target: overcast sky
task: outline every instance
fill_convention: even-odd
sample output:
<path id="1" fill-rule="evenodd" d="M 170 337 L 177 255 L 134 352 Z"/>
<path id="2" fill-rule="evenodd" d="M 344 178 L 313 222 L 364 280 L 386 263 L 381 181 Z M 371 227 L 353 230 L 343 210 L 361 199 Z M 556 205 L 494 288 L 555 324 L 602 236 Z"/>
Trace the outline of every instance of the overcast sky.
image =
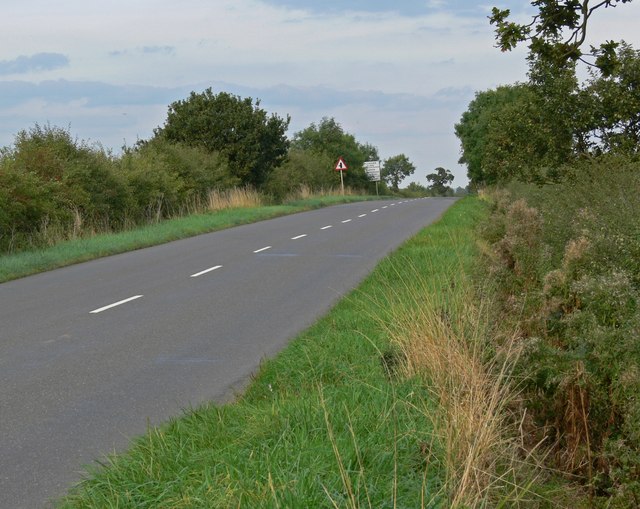
<path id="1" fill-rule="evenodd" d="M 487 17 L 493 5 L 508 7 L 524 20 L 531 11 L 528 0 L 508 0 L 481 2 L 470 0 L 351 0 L 114 0 L 96 3 L 85 0 L 3 0 L 0 10 L 0 146 L 12 145 L 16 133 L 37 123 L 68 127 L 76 138 L 98 143 L 119 153 L 121 146 L 150 137 L 155 127 L 163 124 L 169 103 L 187 97 L 190 91 L 202 92 L 206 87 L 260 99 L 262 108 L 281 116 L 292 115 L 290 135 L 325 117 L 333 117 L 359 140 L 377 145 L 382 159 L 404 152 L 418 168 L 410 180 L 426 184 L 425 175 L 439 165 L 451 170 L 457 178 L 453 185 L 466 185 L 466 169 L 458 165 L 459 145 L 452 129 L 477 91 L 526 79 L 525 50 L 504 54 L 493 47 L 494 39 Z M 591 31 L 594 41 L 623 38 L 639 49 L 640 1 L 598 13 Z"/>

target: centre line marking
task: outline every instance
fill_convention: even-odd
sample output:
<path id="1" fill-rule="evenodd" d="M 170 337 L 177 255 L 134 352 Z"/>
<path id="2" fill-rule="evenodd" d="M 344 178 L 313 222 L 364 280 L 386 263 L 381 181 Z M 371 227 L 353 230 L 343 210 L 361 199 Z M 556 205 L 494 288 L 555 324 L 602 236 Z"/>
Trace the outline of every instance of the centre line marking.
<path id="1" fill-rule="evenodd" d="M 347 223 L 352 221 L 352 219 L 346 219 L 348 220 L 343 220 L 342 223 Z"/>
<path id="2" fill-rule="evenodd" d="M 333 225 L 328 225 L 323 227 L 322 226 L 321 230 L 325 230 L 331 228 L 332 226 Z"/>
<path id="3" fill-rule="evenodd" d="M 97 309 L 89 312 L 92 314 L 96 314 L 115 307 L 143 297 L 143 295 L 137 295 L 117 302 Z"/>
<path id="4" fill-rule="evenodd" d="M 273 246 L 267 246 L 260 249 L 253 251 L 254 255 L 255 254 L 262 252 L 271 248 Z"/>
<path id="5" fill-rule="evenodd" d="M 381 208 L 386 209 L 388 208 L 388 206 L 384 206 Z"/>
<path id="6" fill-rule="evenodd" d="M 364 213 L 366 214 L 362 214 L 357 217 L 360 218 L 367 216 L 366 215 L 368 214 Z"/>
<path id="7" fill-rule="evenodd" d="M 291 240 L 297 240 L 301 238 L 303 238 L 307 236 L 307 234 L 302 234 L 291 238 Z"/>
<path id="8" fill-rule="evenodd" d="M 373 213 L 379 211 L 379 209 L 373 209 L 371 212 Z"/>
<path id="9" fill-rule="evenodd" d="M 213 267 L 212 267 L 197 273 L 191 275 L 190 277 L 193 278 L 198 277 L 205 274 L 218 269 L 222 268 L 222 265 L 218 265 Z"/>

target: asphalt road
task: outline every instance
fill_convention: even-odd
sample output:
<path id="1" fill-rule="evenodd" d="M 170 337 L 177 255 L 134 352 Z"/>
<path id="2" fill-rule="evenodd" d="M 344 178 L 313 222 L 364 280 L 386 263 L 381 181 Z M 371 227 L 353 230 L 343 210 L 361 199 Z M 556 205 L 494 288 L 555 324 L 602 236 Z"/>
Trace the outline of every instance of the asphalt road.
<path id="1" fill-rule="evenodd" d="M 432 198 L 409 201 L 379 201 L 337 206 L 256 223 L 60 269 L 0 285 L 0 508 L 45 508 L 51 499 L 63 495 L 82 475 L 83 467 L 108 453 L 125 449 L 131 437 L 144 433 L 149 423 L 157 424 L 205 401 L 227 401 L 240 389 L 264 357 L 273 356 L 293 337 L 327 311 L 340 297 L 358 284 L 386 254 L 442 214 L 453 200 Z"/>

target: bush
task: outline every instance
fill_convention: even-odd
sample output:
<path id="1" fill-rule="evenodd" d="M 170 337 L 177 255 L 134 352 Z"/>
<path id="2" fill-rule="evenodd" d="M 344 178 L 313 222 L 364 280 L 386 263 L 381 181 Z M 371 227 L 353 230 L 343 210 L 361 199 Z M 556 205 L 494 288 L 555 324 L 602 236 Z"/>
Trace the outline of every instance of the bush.
<path id="1" fill-rule="evenodd" d="M 102 151 L 90 151 L 86 150 L 79 153 L 75 159 L 67 164 L 62 180 L 68 197 L 69 207 L 73 208 L 75 215 L 79 214 L 87 224 L 92 227 L 106 230 L 123 226 L 130 203 L 130 195 L 124 179 L 114 171 L 115 161 Z"/>
<path id="2" fill-rule="evenodd" d="M 239 180 L 229 174 L 226 160 L 217 153 L 207 151 L 200 147 L 191 147 L 183 144 L 169 142 L 160 138 L 142 144 L 134 150 L 127 150 L 120 162 L 120 171 L 123 178 L 127 181 L 133 201 L 133 208 L 131 212 L 136 221 L 157 220 L 179 213 L 186 208 L 206 201 L 208 193 L 211 189 L 224 189 L 237 184 Z"/>
<path id="3" fill-rule="evenodd" d="M 23 249 L 53 242 L 71 234 L 75 235 L 83 223 L 90 229 L 109 226 L 112 221 L 121 222 L 127 206 L 128 193 L 124 183 L 114 175 L 114 160 L 99 146 L 92 147 L 85 143 L 74 140 L 68 130 L 47 125 L 42 127 L 37 124 L 32 128 L 18 133 L 13 148 L 5 148 L 2 153 L 0 178 L 2 182 L 2 218 L 4 235 L 0 239 L 1 250 Z"/>
<path id="4" fill-rule="evenodd" d="M 640 499 L 640 344 L 640 225 L 638 218 L 640 207 L 640 164 L 631 158 L 607 156 L 582 162 L 572 168 L 573 178 L 560 185 L 539 188 L 520 185 L 510 187 L 510 199 L 502 192 L 495 203 L 492 222 L 485 230 L 485 237 L 493 247 L 488 266 L 498 285 L 504 316 L 516 316 L 524 335 L 520 371 L 525 381 L 526 405 L 539 430 L 545 430 L 555 448 L 555 463 L 574 474 L 583 475 L 594 493 L 611 497 L 621 504 L 636 505 Z"/>
<path id="5" fill-rule="evenodd" d="M 220 153 L 213 151 L 208 151 L 201 147 L 195 146 L 190 146 L 180 143 L 170 143 L 160 139 L 155 139 L 142 150 L 144 158 L 146 149 L 159 155 L 169 169 L 179 177 L 182 182 L 180 200 L 185 203 L 194 197 L 205 197 L 211 189 L 229 189 L 240 185 L 240 179 L 231 175 L 227 161 Z"/>
<path id="6" fill-rule="evenodd" d="M 309 188 L 313 191 L 321 189 L 329 189 L 339 184 L 339 177 L 333 169 L 335 162 L 326 154 L 319 154 L 303 149 L 291 149 L 286 161 L 271 173 L 264 190 L 279 202 L 302 186 Z"/>
<path id="7" fill-rule="evenodd" d="M 58 213 L 58 205 L 56 196 L 59 192 L 59 184 L 43 182 L 35 173 L 17 170 L 11 159 L 3 157 L 0 161 L 0 251 L 13 251 L 27 245 L 31 245 L 33 236 L 47 218 L 54 216 Z"/>
<path id="8" fill-rule="evenodd" d="M 19 132 L 13 146 L 0 150 L 0 251 L 11 251 L 43 246 L 80 235 L 103 231 L 119 230 L 129 225 L 163 218 L 186 211 L 205 210 L 208 204 L 208 192 L 213 189 L 226 189 L 239 184 L 239 179 L 231 176 L 226 159 L 216 152 L 159 139 L 144 143 L 133 149 L 126 149 L 122 157 L 115 157 L 98 145 L 91 145 L 74 139 L 68 130 L 47 125 L 43 127 L 36 124 L 32 129 Z"/>

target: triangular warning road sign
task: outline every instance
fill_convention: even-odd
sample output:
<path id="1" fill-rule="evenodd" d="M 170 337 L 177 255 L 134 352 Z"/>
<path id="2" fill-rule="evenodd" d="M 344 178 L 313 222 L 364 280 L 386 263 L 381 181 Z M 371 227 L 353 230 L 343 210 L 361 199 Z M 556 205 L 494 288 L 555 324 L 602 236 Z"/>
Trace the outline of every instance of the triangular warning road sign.
<path id="1" fill-rule="evenodd" d="M 346 171 L 348 168 L 343 158 L 341 157 L 340 157 L 335 167 L 335 171 Z"/>

